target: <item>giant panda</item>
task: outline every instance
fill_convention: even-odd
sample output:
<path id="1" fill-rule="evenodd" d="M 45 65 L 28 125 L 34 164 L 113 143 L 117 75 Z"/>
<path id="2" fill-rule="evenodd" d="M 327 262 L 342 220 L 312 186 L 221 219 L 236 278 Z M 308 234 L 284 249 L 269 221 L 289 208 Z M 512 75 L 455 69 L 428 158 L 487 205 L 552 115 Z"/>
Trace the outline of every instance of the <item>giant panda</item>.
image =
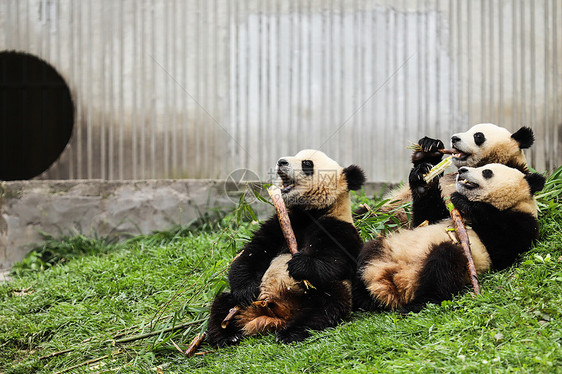
<path id="1" fill-rule="evenodd" d="M 469 280 L 467 273 L 467 260 L 459 243 L 454 241 L 455 237 L 448 234 L 453 226 L 450 218 L 429 225 L 408 230 L 404 229 L 366 243 L 360 254 L 358 276 L 354 285 L 354 308 L 369 310 L 399 310 L 403 312 L 419 311 L 428 303 L 437 303 L 450 298 L 461 290 Z M 491 164 L 480 167 L 461 167 L 456 178 L 456 190 L 451 197 L 451 201 L 460 212 L 466 223 L 474 262 L 478 274 L 493 268 L 497 270 L 506 268 L 515 262 L 519 254 L 529 250 L 538 235 L 537 207 L 533 194 L 543 188 L 545 181 L 543 175 L 526 173 L 502 164 Z"/>
<path id="2" fill-rule="evenodd" d="M 453 165 L 458 168 L 463 166 L 476 167 L 491 163 L 499 163 L 527 171 L 527 162 L 522 150 L 531 146 L 534 141 L 533 130 L 527 127 L 522 127 L 513 134 L 504 128 L 490 123 L 476 124 L 466 132 L 453 134 L 451 138 L 451 146 L 458 151 L 453 157 Z M 441 161 L 443 155 L 436 150 L 444 148 L 443 142 L 437 139 L 425 137 L 417 142 L 422 148 L 413 152 L 411 159 L 413 166 L 410 173 L 408 183 L 391 191 L 382 198 L 389 200 L 378 211 L 387 213 L 392 212 L 399 221 L 402 227 L 408 227 L 408 216 L 406 212 L 401 206 L 411 201 L 413 202 L 412 210 L 416 212 L 415 205 L 419 204 L 435 207 L 428 216 L 413 215 L 412 226 L 415 227 L 425 220 L 434 222 L 447 216 L 447 212 L 444 205 L 441 201 L 441 189 L 435 179 L 428 184 L 423 181 L 423 175 L 429 171 L 432 167 Z M 455 175 L 451 174 L 445 177 L 441 184 L 446 187 L 448 196 L 454 191 Z M 366 209 L 359 209 L 355 211 L 356 217 L 366 213 Z"/>
<path id="3" fill-rule="evenodd" d="M 209 344 L 220 347 L 237 343 L 244 337 L 270 332 L 276 332 L 276 340 L 286 343 L 303 340 L 309 336 L 311 330 L 320 330 L 334 326 L 351 312 L 351 281 L 356 272 L 357 257 L 363 243 L 353 223 L 351 212 L 350 191 L 359 189 L 365 181 L 364 173 L 359 167 L 354 165 L 344 168 L 321 151 L 313 150 L 302 150 L 292 157 L 281 157 L 277 163 L 278 184 L 281 189 L 298 246 L 298 253 L 291 256 L 276 215 L 263 223 L 243 250 L 230 266 L 228 276 L 230 291 L 219 294 L 212 303 L 207 332 Z M 241 311 L 226 328 L 221 327 L 221 323 L 231 308 L 238 306 Z M 267 299 L 267 307 L 259 304 Z"/>
<path id="4" fill-rule="evenodd" d="M 482 123 L 474 126 L 466 132 L 454 134 L 451 138 L 451 146 L 455 152 L 452 156 L 452 164 L 458 168 L 465 166 L 476 167 L 494 163 L 500 163 L 519 170 L 525 173 L 528 172 L 527 161 L 522 150 L 530 147 L 534 141 L 534 136 L 531 128 L 523 127 L 512 134 L 506 129 L 490 123 Z M 449 214 L 444 202 L 455 190 L 455 173 L 437 177 L 426 184 L 423 177 L 432 167 L 441 161 L 442 154 L 436 151 L 444 146 L 441 141 L 425 137 L 419 140 L 422 150 L 414 153 L 412 158 L 414 165 L 409 176 L 409 185 L 413 202 L 412 206 L 413 216 L 412 223 L 414 227 L 427 220 L 430 224 L 449 216 Z"/>

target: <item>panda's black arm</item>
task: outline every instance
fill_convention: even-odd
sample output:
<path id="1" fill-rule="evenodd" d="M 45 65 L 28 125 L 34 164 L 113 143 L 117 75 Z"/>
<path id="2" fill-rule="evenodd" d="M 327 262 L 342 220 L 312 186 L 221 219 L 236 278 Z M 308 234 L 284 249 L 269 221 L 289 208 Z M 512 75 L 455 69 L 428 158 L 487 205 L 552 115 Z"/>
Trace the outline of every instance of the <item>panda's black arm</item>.
<path id="1" fill-rule="evenodd" d="M 255 233 L 251 241 L 245 245 L 241 254 L 233 262 L 230 267 L 228 275 L 231 291 L 237 303 L 245 306 L 255 300 L 259 293 L 259 288 L 262 276 L 268 268 L 272 259 L 278 255 L 284 250 L 288 251 L 277 217 L 273 216 L 265 222 L 262 225 Z"/>
<path id="2" fill-rule="evenodd" d="M 409 176 L 409 184 L 412 195 L 413 228 L 417 226 L 427 219 L 430 223 L 434 223 L 448 216 L 448 211 L 442 198 L 441 190 L 439 184 L 439 178 L 435 178 L 427 184 L 424 180 L 424 175 L 434 166 L 429 163 L 422 163 L 413 167 Z"/>
<path id="3" fill-rule="evenodd" d="M 490 204 L 482 202 L 472 202 L 458 192 L 454 192 L 451 197 L 451 201 L 460 212 L 465 220 L 469 220 L 472 228 L 476 233 L 486 248 L 492 261 L 493 268 L 497 270 L 503 269 L 513 264 L 517 259 L 520 254 L 530 249 L 531 245 L 538 237 L 538 222 L 531 214 L 510 210 L 501 211 Z"/>
<path id="4" fill-rule="evenodd" d="M 298 280 L 308 280 L 314 287 L 320 287 L 327 285 L 336 280 L 351 280 L 356 270 L 358 254 L 362 245 L 362 241 L 356 229 L 352 224 L 329 218 L 321 218 L 311 224 L 299 246 L 299 251 L 288 263 L 289 275 Z"/>

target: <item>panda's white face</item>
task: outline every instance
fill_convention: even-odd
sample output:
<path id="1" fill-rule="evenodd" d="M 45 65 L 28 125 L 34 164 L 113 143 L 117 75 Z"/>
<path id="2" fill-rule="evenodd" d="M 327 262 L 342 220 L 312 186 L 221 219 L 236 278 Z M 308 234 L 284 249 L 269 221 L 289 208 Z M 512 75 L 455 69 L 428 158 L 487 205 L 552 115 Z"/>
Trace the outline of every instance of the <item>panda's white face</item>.
<path id="1" fill-rule="evenodd" d="M 519 206 L 521 210 L 536 214 L 536 208 L 529 184 L 526 179 L 524 174 L 518 170 L 502 164 L 489 164 L 484 166 L 475 168 L 469 167 L 461 167 L 458 172 L 456 186 L 457 191 L 465 196 L 472 201 L 480 201 L 488 203 L 501 210 L 509 209 L 514 207 Z"/>
<path id="2" fill-rule="evenodd" d="M 466 132 L 454 134 L 451 138 L 451 146 L 458 152 L 453 155 L 453 164 L 458 168 L 465 166 L 475 167 L 491 163 L 501 163 L 505 164 L 511 161 L 517 161 L 526 165 L 526 160 L 516 140 L 512 138 L 512 134 L 506 129 L 490 123 L 482 123 L 474 126 Z"/>
<path id="3" fill-rule="evenodd" d="M 340 195 L 348 191 L 342 167 L 336 162 L 320 151 L 314 150 L 302 150 L 294 156 L 288 156 L 280 158 L 277 163 L 277 171 L 278 179 L 276 183 L 281 189 L 285 203 L 289 206 L 299 205 L 311 208 L 326 208 L 332 206 Z"/>

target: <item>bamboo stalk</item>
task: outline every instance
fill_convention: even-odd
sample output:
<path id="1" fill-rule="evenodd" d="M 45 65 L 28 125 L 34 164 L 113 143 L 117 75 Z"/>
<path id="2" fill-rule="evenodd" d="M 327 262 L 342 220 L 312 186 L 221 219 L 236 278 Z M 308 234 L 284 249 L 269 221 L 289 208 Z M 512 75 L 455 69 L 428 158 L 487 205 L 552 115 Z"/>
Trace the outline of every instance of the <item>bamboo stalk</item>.
<path id="1" fill-rule="evenodd" d="M 471 253 L 470 244 L 468 234 L 461 215 L 459 211 L 454 206 L 450 201 L 446 205 L 452 219 L 456 234 L 459 240 L 464 253 L 467 259 L 467 268 L 472 286 L 476 295 L 480 295 L 480 289 L 478 281 L 477 273 L 475 267 L 474 261 Z"/>
<path id="2" fill-rule="evenodd" d="M 429 183 L 433 178 L 441 173 L 448 167 L 452 164 L 452 156 L 449 156 L 444 159 L 436 165 L 432 167 L 428 173 L 424 175 L 424 182 Z"/>
<path id="3" fill-rule="evenodd" d="M 195 354 L 201 343 L 205 337 L 205 333 L 200 333 L 195 336 L 188 348 L 185 352 L 184 354 L 188 357 L 190 357 Z"/>
<path id="4" fill-rule="evenodd" d="M 289 216 L 285 205 L 282 196 L 281 191 L 278 186 L 273 185 L 268 188 L 268 192 L 271 198 L 277 214 L 281 228 L 281 229 L 289 247 L 290 253 L 294 256 L 298 251 L 298 247 L 297 243 L 296 238 L 292 229 Z"/>

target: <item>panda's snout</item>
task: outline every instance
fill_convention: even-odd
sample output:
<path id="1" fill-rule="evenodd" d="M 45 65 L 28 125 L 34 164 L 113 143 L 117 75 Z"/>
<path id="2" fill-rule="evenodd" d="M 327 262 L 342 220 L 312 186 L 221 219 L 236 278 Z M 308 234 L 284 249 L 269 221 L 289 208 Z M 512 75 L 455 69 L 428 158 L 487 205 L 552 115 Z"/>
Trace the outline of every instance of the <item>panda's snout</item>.
<path id="1" fill-rule="evenodd" d="M 453 145 L 461 140 L 458 136 L 452 136 L 451 138 L 451 142 Z"/>
<path id="2" fill-rule="evenodd" d="M 460 174 L 464 174 L 464 173 L 468 172 L 468 169 L 466 167 L 462 167 L 458 169 L 458 173 Z"/>
<path id="3" fill-rule="evenodd" d="M 285 159 L 282 158 L 278 160 L 277 165 L 278 167 L 282 167 L 290 165 L 289 164 L 289 162 Z"/>

